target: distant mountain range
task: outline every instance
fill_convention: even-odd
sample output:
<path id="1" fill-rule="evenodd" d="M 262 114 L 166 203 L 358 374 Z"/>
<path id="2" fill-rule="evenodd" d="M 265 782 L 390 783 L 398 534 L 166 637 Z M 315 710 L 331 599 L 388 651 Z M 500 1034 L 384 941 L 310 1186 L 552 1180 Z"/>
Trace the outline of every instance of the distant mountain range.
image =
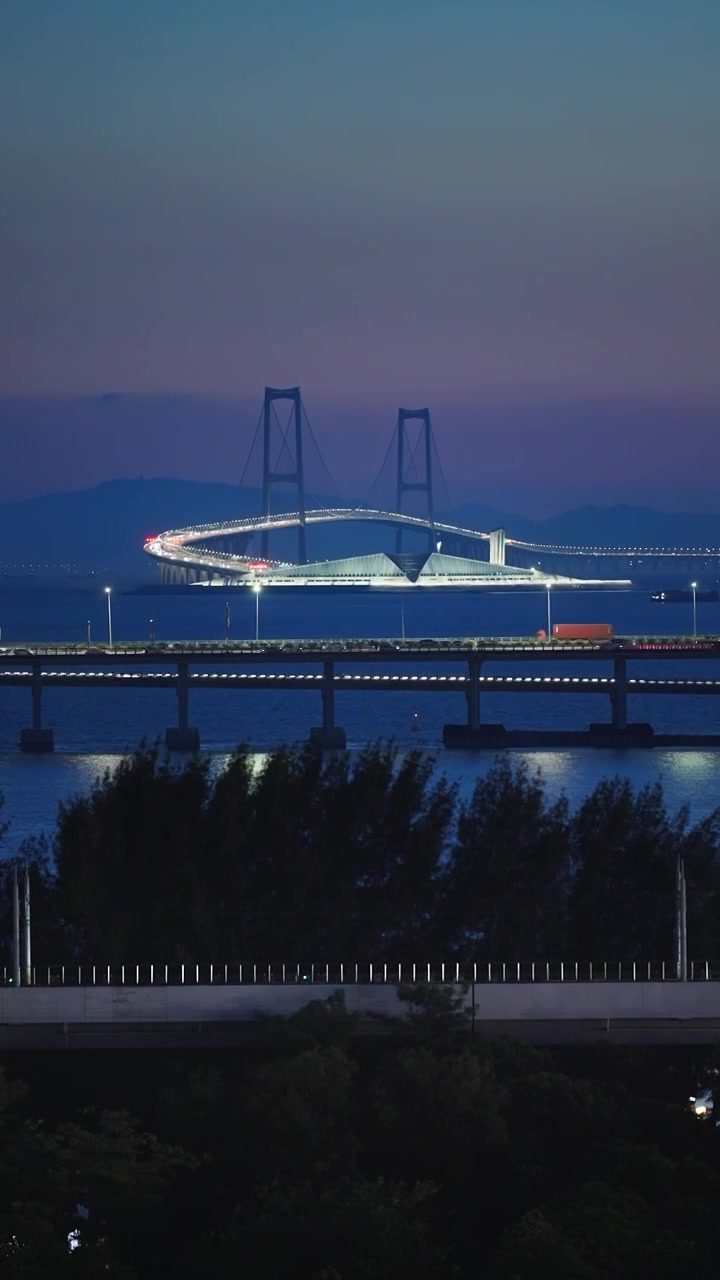
<path id="1" fill-rule="evenodd" d="M 93 488 L 0 504 L 0 569 L 35 566 L 35 576 L 43 576 L 42 565 L 74 565 L 79 570 L 106 570 L 129 579 L 146 580 L 155 570 L 141 549 L 145 538 L 169 528 L 257 514 L 261 506 L 259 490 L 222 484 L 172 479 L 143 479 L 113 480 Z M 478 502 L 437 514 L 438 518 L 467 527 L 489 530 L 503 526 L 509 535 L 538 542 L 613 545 L 710 547 L 720 545 L 720 516 L 670 513 L 628 506 L 579 508 L 538 522 L 493 509 Z M 390 540 L 390 534 L 376 527 L 357 525 L 313 528 L 309 534 L 310 557 L 320 559 L 367 552 Z M 289 535 L 274 541 L 274 555 L 294 557 L 296 540 Z M 323 496 L 315 500 L 324 505 L 353 505 L 349 500 Z M 275 509 L 283 509 L 279 497 L 275 495 Z"/>

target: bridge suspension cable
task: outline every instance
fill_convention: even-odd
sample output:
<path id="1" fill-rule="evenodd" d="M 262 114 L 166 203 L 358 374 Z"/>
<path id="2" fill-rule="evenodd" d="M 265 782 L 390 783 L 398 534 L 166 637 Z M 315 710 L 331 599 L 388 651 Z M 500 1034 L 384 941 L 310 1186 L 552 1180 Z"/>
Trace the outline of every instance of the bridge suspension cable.
<path id="1" fill-rule="evenodd" d="M 259 413 L 251 443 L 241 475 L 238 484 L 239 490 L 243 486 L 253 455 L 257 442 L 259 436 L 260 428 L 263 418 L 263 408 L 261 407 Z"/>
<path id="2" fill-rule="evenodd" d="M 331 495 L 335 498 L 340 497 L 340 489 L 331 471 L 326 462 L 317 440 L 304 402 L 301 397 L 301 409 L 310 439 L 325 475 L 329 482 Z M 317 502 L 318 507 L 321 504 Z"/>
<path id="3" fill-rule="evenodd" d="M 393 432 L 380 468 L 367 494 L 365 503 L 363 505 L 368 508 L 372 508 L 373 504 L 371 500 L 378 487 L 381 479 L 386 470 L 390 458 L 395 448 L 397 435 L 397 420 Z"/>

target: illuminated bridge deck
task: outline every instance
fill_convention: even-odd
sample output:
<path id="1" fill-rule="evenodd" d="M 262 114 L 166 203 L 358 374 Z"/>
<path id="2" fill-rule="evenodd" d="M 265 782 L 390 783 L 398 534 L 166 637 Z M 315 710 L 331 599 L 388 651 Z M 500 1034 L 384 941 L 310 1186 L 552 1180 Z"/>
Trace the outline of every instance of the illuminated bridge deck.
<path id="1" fill-rule="evenodd" d="M 335 691 L 449 692 L 454 690 L 465 691 L 470 687 L 470 676 L 448 674 L 361 674 L 339 672 L 330 677 Z M 310 691 L 322 688 L 327 679 L 323 673 L 243 672 L 203 672 L 187 674 L 189 688 L 201 690 L 253 689 L 257 690 L 290 689 Z M 614 677 L 544 676 L 480 676 L 477 683 L 484 692 L 608 694 L 616 684 Z M 42 683 L 48 687 L 168 688 L 177 686 L 179 678 L 177 672 L 56 671 L 41 670 Z M 720 680 L 664 679 L 628 678 L 625 683 L 628 692 L 644 694 L 720 695 Z M 0 686 L 32 687 L 33 675 L 30 670 L 0 671 Z"/>
<path id="2" fill-rule="evenodd" d="M 477 554 L 480 546 L 488 547 L 491 565 L 510 567 L 505 552 L 517 561 L 519 557 L 531 574 L 544 576 L 538 566 L 543 561 L 549 573 L 566 575 L 569 557 L 584 563 L 583 579 L 607 579 L 599 566 L 604 562 L 613 567 L 611 578 L 628 579 L 643 565 L 688 571 L 692 574 L 708 569 L 716 572 L 720 564 L 720 547 L 694 547 L 602 546 L 543 544 L 507 537 L 504 530 L 482 531 L 412 515 L 360 507 L 335 508 L 245 518 L 168 530 L 147 540 L 143 549 L 168 574 L 167 581 L 244 582 L 257 581 L 263 585 L 308 586 L 319 577 L 328 586 L 351 586 L 341 562 L 310 565 L 308 580 L 300 567 L 264 559 L 260 562 L 245 552 L 254 537 L 266 538 L 275 531 L 336 524 L 366 524 L 411 530 L 457 550 Z M 359 575 L 376 584 L 385 577 L 378 566 Z M 475 579 L 471 572 L 466 585 L 482 586 L 482 573 Z M 245 549 L 240 553 L 225 548 L 237 542 Z"/>

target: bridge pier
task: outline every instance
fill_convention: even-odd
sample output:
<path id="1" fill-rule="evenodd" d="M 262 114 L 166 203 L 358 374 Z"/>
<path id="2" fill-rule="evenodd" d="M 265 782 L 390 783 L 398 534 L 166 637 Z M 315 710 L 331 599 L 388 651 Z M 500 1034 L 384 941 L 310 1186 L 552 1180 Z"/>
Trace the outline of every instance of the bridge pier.
<path id="1" fill-rule="evenodd" d="M 42 672 L 40 663 L 32 663 L 32 728 L 21 730 L 20 741 L 21 752 L 38 754 L 52 752 L 54 748 L 54 734 L 52 728 L 42 728 Z"/>
<path id="2" fill-rule="evenodd" d="M 189 725 L 189 689 L 188 666 L 187 662 L 179 662 L 177 671 L 178 726 L 167 727 L 165 735 L 165 744 L 168 749 L 174 751 L 198 751 L 200 747 L 199 729 Z"/>
<path id="3" fill-rule="evenodd" d="M 625 731 L 627 727 L 627 663 L 625 658 L 616 658 L 614 662 L 614 684 L 610 695 L 611 701 L 612 725 L 615 730 Z"/>
<path id="4" fill-rule="evenodd" d="M 614 661 L 614 683 L 610 691 L 611 713 L 611 725 L 593 724 L 589 726 L 590 744 L 597 747 L 616 746 L 629 746 L 647 747 L 653 745 L 654 733 L 651 725 L 643 723 L 628 724 L 627 715 L 627 659 L 618 657 Z"/>
<path id="5" fill-rule="evenodd" d="M 313 743 L 324 750 L 344 750 L 346 746 L 346 734 L 343 728 L 335 725 L 334 718 L 334 664 L 331 660 L 323 663 L 323 675 L 321 692 L 322 698 L 322 726 L 311 728 L 310 738 Z"/>
<path id="6" fill-rule="evenodd" d="M 483 661 L 475 655 L 468 660 L 468 682 L 466 690 L 467 714 L 467 723 L 463 725 L 446 724 L 443 728 L 443 745 L 450 748 L 502 746 L 506 733 L 504 726 L 495 724 L 481 725 L 480 712 L 480 674 Z"/>
<path id="7" fill-rule="evenodd" d="M 468 662 L 468 677 L 469 681 L 466 693 L 468 724 L 469 729 L 477 729 L 480 724 L 480 687 L 479 683 L 482 664 L 480 659 L 474 658 Z"/>

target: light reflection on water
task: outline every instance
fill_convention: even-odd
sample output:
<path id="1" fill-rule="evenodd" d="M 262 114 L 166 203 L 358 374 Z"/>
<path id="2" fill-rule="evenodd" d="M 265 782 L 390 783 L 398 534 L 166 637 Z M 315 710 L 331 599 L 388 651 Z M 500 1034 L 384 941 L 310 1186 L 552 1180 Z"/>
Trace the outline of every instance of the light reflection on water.
<path id="1" fill-rule="evenodd" d="M 551 800 L 564 793 L 574 809 L 600 780 L 617 775 L 629 777 L 636 787 L 658 782 L 663 786 L 667 808 L 672 812 L 687 803 L 695 820 L 705 817 L 720 801 L 719 775 L 720 753 L 712 751 L 680 750 L 607 750 L 573 749 L 565 750 L 510 750 L 511 759 L 524 761 L 533 772 L 540 771 Z M 13 856 L 25 838 L 44 832 L 51 837 L 59 804 L 78 794 L 88 794 L 96 779 L 117 766 L 122 753 L 57 754 L 34 757 L 17 752 L 0 754 L 0 789 L 6 798 L 3 816 L 10 824 L 2 849 L 4 856 Z M 458 784 L 461 796 L 469 796 L 477 778 L 489 771 L 494 759 L 493 752 L 446 751 L 432 750 L 438 769 Z M 211 755 L 212 772 L 221 770 L 231 758 L 226 751 Z M 259 751 L 252 758 L 259 769 L 267 754 Z M 431 747 L 421 741 L 403 746 Z"/>

